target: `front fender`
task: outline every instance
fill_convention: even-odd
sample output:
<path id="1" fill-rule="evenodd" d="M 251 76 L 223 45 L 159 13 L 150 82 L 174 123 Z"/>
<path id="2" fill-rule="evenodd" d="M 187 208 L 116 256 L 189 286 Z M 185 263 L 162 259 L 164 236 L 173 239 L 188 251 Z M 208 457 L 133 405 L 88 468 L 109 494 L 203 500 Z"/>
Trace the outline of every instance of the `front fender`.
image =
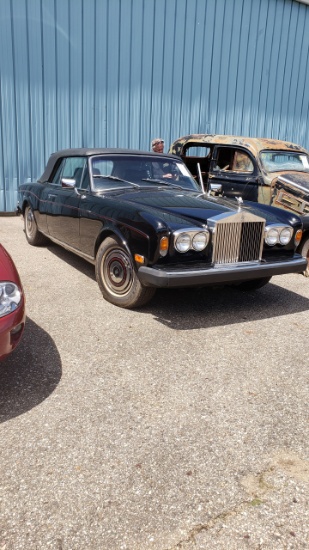
<path id="1" fill-rule="evenodd" d="M 102 242 L 108 237 L 113 237 L 123 246 L 124 246 L 129 254 L 132 255 L 128 242 L 128 241 L 117 227 L 104 227 L 101 231 L 97 237 L 95 244 L 94 255 L 95 258 L 97 254 L 97 252 Z"/>
<path id="2" fill-rule="evenodd" d="M 145 265 L 153 263 L 159 259 L 159 246 L 160 238 L 164 233 L 154 231 L 154 227 L 148 234 L 135 228 L 130 228 L 126 226 L 121 227 L 113 226 L 105 226 L 100 232 L 96 240 L 94 255 L 96 256 L 98 250 L 102 242 L 108 237 L 112 236 L 125 248 L 132 258 L 137 254 L 144 257 Z"/>

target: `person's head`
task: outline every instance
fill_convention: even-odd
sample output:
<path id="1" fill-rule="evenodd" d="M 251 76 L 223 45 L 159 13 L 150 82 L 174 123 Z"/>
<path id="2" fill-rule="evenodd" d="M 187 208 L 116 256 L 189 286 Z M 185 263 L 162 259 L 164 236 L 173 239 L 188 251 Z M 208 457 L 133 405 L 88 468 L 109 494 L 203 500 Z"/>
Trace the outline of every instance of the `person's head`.
<path id="1" fill-rule="evenodd" d="M 151 145 L 153 151 L 159 153 L 163 153 L 164 147 L 164 140 L 160 138 L 156 138 L 152 140 Z"/>

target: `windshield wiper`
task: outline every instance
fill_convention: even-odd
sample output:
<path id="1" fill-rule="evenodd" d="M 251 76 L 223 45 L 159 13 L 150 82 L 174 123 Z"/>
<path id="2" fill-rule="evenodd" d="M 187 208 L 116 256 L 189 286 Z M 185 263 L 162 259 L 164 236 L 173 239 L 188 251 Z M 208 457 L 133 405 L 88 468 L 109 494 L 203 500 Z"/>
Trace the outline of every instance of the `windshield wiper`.
<path id="1" fill-rule="evenodd" d="M 151 183 L 160 184 L 167 186 L 173 187 L 177 189 L 185 189 L 181 186 L 168 181 L 159 179 L 146 178 L 141 180 L 147 182 Z"/>
<path id="2" fill-rule="evenodd" d="M 100 178 L 116 181 L 127 183 L 133 186 L 134 187 L 139 188 L 141 187 L 137 184 L 124 179 L 122 179 L 118 177 L 110 175 L 109 175 L 96 174 L 91 177 L 96 178 Z"/>
<path id="3" fill-rule="evenodd" d="M 111 175 L 94 174 L 92 177 L 95 178 L 102 178 L 111 180 L 120 181 L 126 181 L 122 179 Z"/>

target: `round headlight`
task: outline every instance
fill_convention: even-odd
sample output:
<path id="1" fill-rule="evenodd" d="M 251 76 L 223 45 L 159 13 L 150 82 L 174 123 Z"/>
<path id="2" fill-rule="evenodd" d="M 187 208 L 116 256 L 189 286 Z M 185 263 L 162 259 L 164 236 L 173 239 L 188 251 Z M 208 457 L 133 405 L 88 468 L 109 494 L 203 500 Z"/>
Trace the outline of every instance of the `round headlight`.
<path id="1" fill-rule="evenodd" d="M 188 233 L 181 233 L 177 238 L 175 243 L 175 247 L 177 251 L 183 253 L 187 252 L 190 248 L 191 241 L 190 236 Z"/>
<path id="2" fill-rule="evenodd" d="M 279 238 L 280 244 L 285 245 L 287 245 L 290 241 L 292 237 L 293 233 L 293 229 L 290 227 L 286 227 L 281 230 Z"/>
<path id="3" fill-rule="evenodd" d="M 8 282 L 0 282 L 0 318 L 10 313 L 15 310 L 18 306 L 21 300 L 21 292 L 19 288 L 14 283 Z"/>
<path id="4" fill-rule="evenodd" d="M 266 230 L 265 241 L 269 246 L 273 246 L 278 243 L 279 239 L 279 235 L 278 230 L 277 228 L 271 228 Z"/>
<path id="5" fill-rule="evenodd" d="M 195 235 L 194 236 L 192 240 L 192 245 L 193 249 L 197 251 L 201 251 L 207 246 L 208 242 L 208 234 L 204 232 L 200 232 Z"/>

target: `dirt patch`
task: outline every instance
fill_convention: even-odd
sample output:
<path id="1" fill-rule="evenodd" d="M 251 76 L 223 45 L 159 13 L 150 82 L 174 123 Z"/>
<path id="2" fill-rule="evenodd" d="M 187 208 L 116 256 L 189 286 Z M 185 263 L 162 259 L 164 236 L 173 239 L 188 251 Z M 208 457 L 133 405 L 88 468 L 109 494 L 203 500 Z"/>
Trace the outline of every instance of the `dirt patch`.
<path id="1" fill-rule="evenodd" d="M 309 461 L 303 459 L 293 452 L 282 451 L 277 453 L 270 458 L 270 466 L 264 471 L 258 474 L 249 474 L 242 479 L 241 484 L 248 494 L 256 498 L 262 498 L 269 492 L 275 490 L 275 488 L 271 483 L 269 479 L 272 476 L 279 470 L 289 477 L 304 482 L 309 482 Z"/>
<path id="2" fill-rule="evenodd" d="M 295 453 L 289 452 L 283 452 L 278 454 L 273 457 L 273 463 L 274 467 L 279 469 L 285 472 L 288 476 L 302 481 L 309 482 L 309 461 L 301 458 Z"/>

